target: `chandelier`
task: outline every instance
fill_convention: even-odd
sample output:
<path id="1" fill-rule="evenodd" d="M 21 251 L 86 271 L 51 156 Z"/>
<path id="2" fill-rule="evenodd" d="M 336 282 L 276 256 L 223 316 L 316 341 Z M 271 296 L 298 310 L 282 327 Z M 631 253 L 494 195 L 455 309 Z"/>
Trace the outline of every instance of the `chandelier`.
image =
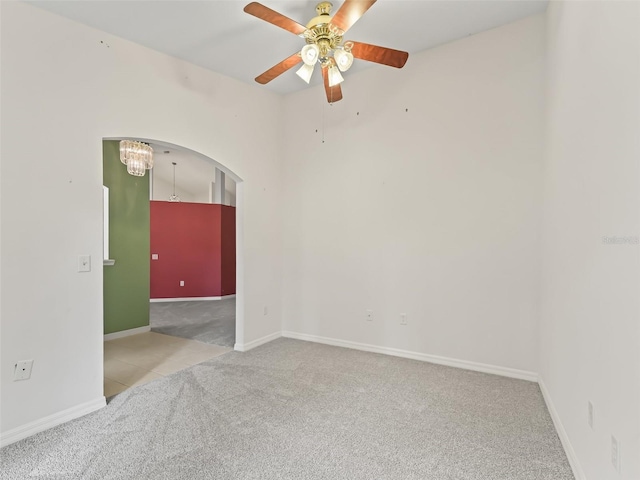
<path id="1" fill-rule="evenodd" d="M 128 140 L 120 140 L 120 159 L 123 164 L 127 165 L 127 171 L 130 175 L 137 176 L 144 176 L 146 171 L 147 170 L 153 168 L 153 148 L 149 145 L 143 142 Z"/>
<path id="2" fill-rule="evenodd" d="M 316 8 L 317 16 L 310 20 L 303 35 L 307 44 L 301 49 L 300 54 L 304 65 L 295 73 L 307 83 L 309 83 L 316 63 L 320 62 L 322 68 L 327 68 L 328 80 L 329 87 L 333 87 L 345 81 L 340 72 L 345 72 L 351 67 L 354 57 L 351 51 L 354 42 L 346 42 L 341 46 L 344 32 L 329 22 L 333 19 L 330 15 L 332 6 L 331 2 L 320 2 Z"/>

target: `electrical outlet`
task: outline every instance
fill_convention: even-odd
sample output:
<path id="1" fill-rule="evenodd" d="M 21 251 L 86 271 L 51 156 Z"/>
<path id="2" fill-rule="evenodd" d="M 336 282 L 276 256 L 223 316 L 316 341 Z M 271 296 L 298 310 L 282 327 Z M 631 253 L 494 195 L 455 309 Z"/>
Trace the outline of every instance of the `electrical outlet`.
<path id="1" fill-rule="evenodd" d="M 181 280 L 179 285 L 181 286 L 179 287 L 183 287 L 185 284 L 185 282 Z"/>
<path id="2" fill-rule="evenodd" d="M 26 380 L 30 378 L 33 364 L 33 360 L 27 360 L 23 361 L 16 362 L 14 373 L 14 381 L 22 380 Z"/>
<path id="3" fill-rule="evenodd" d="M 366 310 L 366 314 L 365 319 L 368 321 L 373 321 L 373 310 Z"/>
<path id="4" fill-rule="evenodd" d="M 615 437 L 612 434 L 611 439 L 611 461 L 616 471 L 620 472 L 620 445 Z"/>
<path id="5" fill-rule="evenodd" d="M 587 417 L 589 427 L 593 430 L 594 428 L 594 410 L 593 405 L 589 400 L 588 403 L 588 412 L 587 410 L 588 419 Z"/>
<path id="6" fill-rule="evenodd" d="M 405 313 L 401 313 L 400 316 L 400 324 L 403 325 L 407 325 L 407 314 Z"/>

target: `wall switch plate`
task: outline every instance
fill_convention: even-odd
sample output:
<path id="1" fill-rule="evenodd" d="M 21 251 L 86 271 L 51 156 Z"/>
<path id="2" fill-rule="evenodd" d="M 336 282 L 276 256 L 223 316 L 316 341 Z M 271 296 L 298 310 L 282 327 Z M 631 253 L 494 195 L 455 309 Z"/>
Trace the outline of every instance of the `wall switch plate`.
<path id="1" fill-rule="evenodd" d="M 152 260 L 158 260 L 159 256 L 157 253 L 153 253 L 151 257 Z"/>
<path id="2" fill-rule="evenodd" d="M 180 282 L 180 286 L 182 287 L 186 284 L 185 283 L 182 279 Z"/>
<path id="3" fill-rule="evenodd" d="M 367 321 L 373 321 L 373 310 L 366 310 L 366 315 L 365 317 Z"/>
<path id="4" fill-rule="evenodd" d="M 594 426 L 594 411 L 593 404 L 589 401 L 588 400 L 587 413 L 587 418 L 589 427 L 593 430 Z"/>
<path id="5" fill-rule="evenodd" d="M 33 360 L 27 360 L 23 361 L 16 362 L 14 373 L 14 381 L 22 380 L 26 380 L 30 378 L 33 364 Z"/>
<path id="6" fill-rule="evenodd" d="M 263 315 L 266 315 L 264 316 L 268 315 L 268 307 L 266 306 L 264 306 L 263 313 Z"/>
<path id="7" fill-rule="evenodd" d="M 615 436 L 611 435 L 611 462 L 617 472 L 621 471 L 620 470 L 620 445 Z"/>
<path id="8" fill-rule="evenodd" d="M 78 258 L 78 272 L 90 272 L 91 270 L 91 256 L 89 255 L 80 255 Z"/>
<path id="9" fill-rule="evenodd" d="M 400 316 L 400 324 L 403 325 L 407 325 L 407 314 L 405 313 L 401 313 Z"/>

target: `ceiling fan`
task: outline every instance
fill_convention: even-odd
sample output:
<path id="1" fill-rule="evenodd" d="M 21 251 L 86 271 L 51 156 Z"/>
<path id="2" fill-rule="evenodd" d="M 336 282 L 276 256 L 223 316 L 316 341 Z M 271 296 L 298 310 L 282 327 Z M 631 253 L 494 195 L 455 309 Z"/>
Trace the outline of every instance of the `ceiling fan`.
<path id="1" fill-rule="evenodd" d="M 325 1 L 319 2 L 316 7 L 317 16 L 313 18 L 304 26 L 289 18 L 257 2 L 253 2 L 244 7 L 245 12 L 297 35 L 305 39 L 306 44 L 302 49 L 266 71 L 254 79 L 261 84 L 265 84 L 302 62 L 302 67 L 295 73 L 309 84 L 316 63 L 320 63 L 327 99 L 331 103 L 342 100 L 342 92 L 340 83 L 344 80 L 340 72 L 345 72 L 350 68 L 355 58 L 398 68 L 403 68 L 408 58 L 408 53 L 406 52 L 354 41 L 343 41 L 343 36 L 370 7 L 374 4 L 377 0 L 346 0 L 335 14 L 331 16 L 332 3 Z"/>

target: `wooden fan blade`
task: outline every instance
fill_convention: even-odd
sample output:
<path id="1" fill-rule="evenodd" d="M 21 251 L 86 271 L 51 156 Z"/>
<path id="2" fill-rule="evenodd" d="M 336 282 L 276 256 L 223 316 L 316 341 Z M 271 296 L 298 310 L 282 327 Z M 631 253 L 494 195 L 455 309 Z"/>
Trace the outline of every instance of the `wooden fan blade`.
<path id="1" fill-rule="evenodd" d="M 321 68 L 322 72 L 327 99 L 329 103 L 334 103 L 342 99 L 342 93 L 340 84 L 336 85 L 332 87 L 329 86 L 328 71 L 328 67 Z"/>
<path id="2" fill-rule="evenodd" d="M 306 30 L 306 27 L 283 15 L 257 2 L 253 2 L 244 7 L 245 12 L 297 35 L 303 34 Z"/>
<path id="3" fill-rule="evenodd" d="M 345 1 L 332 18 L 330 23 L 345 32 L 354 25 L 359 18 L 377 1 L 375 0 L 345 0 Z"/>
<path id="4" fill-rule="evenodd" d="M 386 65 L 398 68 L 402 68 L 405 64 L 408 58 L 409 54 L 406 52 L 359 42 L 351 42 L 353 45 L 351 52 L 355 58 Z"/>
<path id="5" fill-rule="evenodd" d="M 295 66 L 302 61 L 300 54 L 297 52 L 281 62 L 271 68 L 255 78 L 255 81 L 261 84 L 265 84 L 269 82 L 277 77 Z"/>

